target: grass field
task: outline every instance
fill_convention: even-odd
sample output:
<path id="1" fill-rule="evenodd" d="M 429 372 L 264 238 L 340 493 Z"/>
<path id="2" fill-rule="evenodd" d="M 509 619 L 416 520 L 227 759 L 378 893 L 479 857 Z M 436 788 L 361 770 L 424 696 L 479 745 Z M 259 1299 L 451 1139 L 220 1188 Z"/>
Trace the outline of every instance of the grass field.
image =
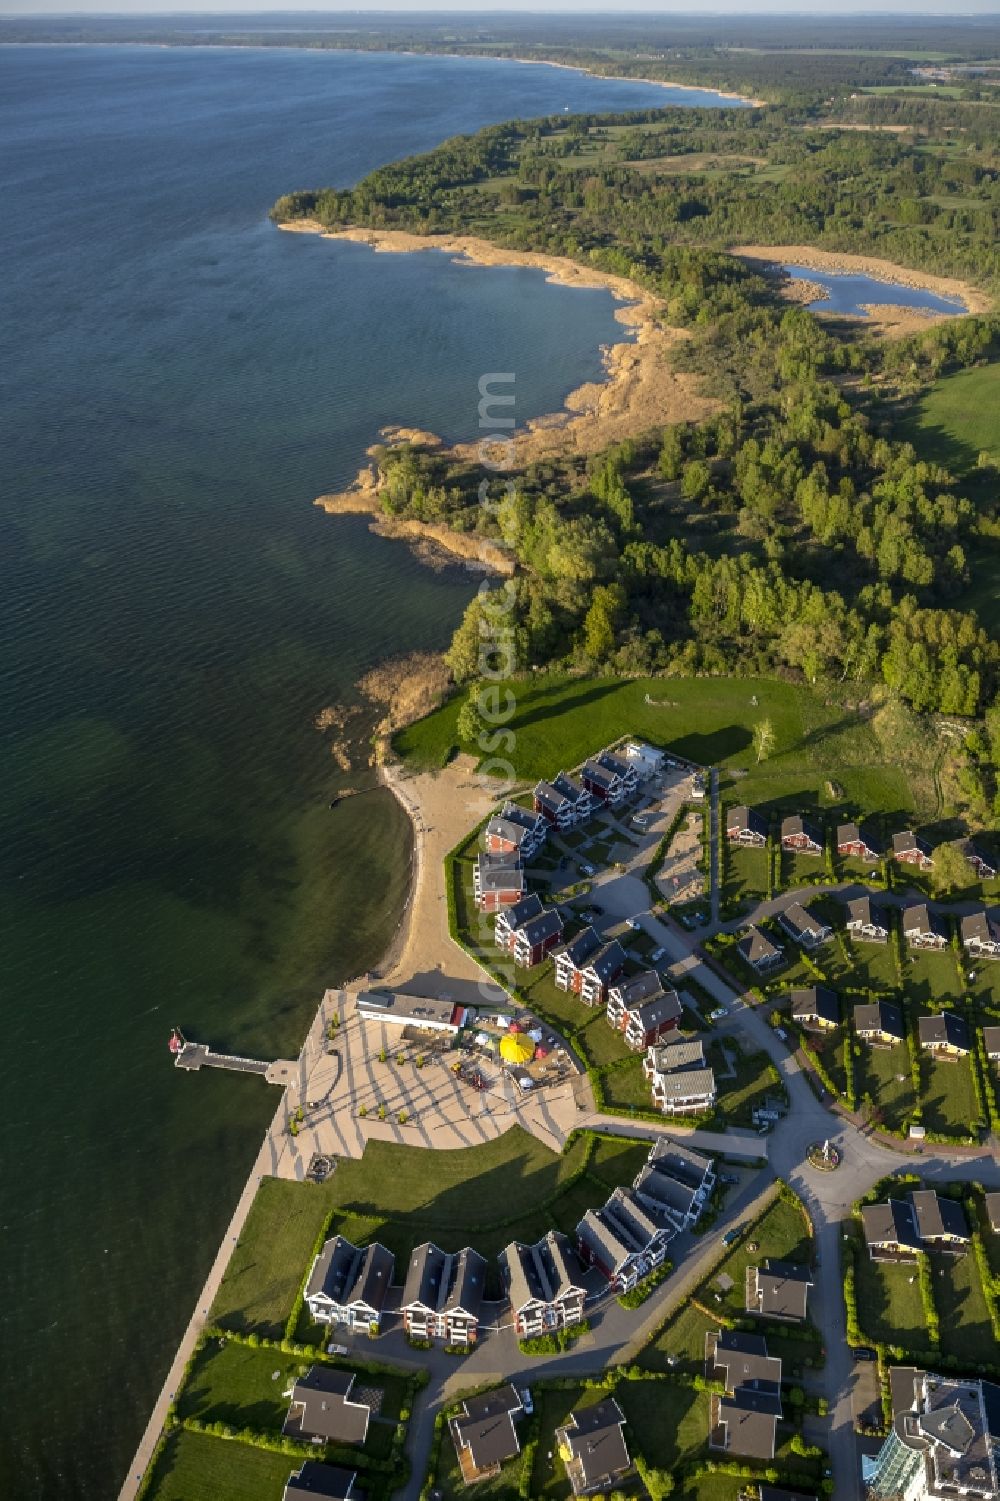
<path id="1" fill-rule="evenodd" d="M 224 1327 L 281 1336 L 316 1239 L 332 1213 L 332 1229 L 359 1244 L 377 1237 L 395 1254 L 397 1280 L 413 1247 L 429 1238 L 451 1252 L 471 1242 L 490 1262 L 513 1239 L 538 1240 L 554 1222 L 571 1231 L 586 1209 L 600 1203 L 612 1156 L 607 1148 L 599 1159 L 604 1165 L 601 1181 L 588 1174 L 567 1189 L 563 1187 L 584 1160 L 589 1138 L 579 1137 L 559 1156 L 518 1126 L 496 1140 L 471 1148 L 434 1152 L 432 1160 L 423 1149 L 370 1140 L 360 1161 L 343 1160 L 324 1189 L 266 1178 L 261 1185 L 215 1303 L 212 1320 Z M 630 1181 L 637 1170 L 630 1157 L 624 1180 Z"/>
<path id="2" fill-rule="evenodd" d="M 868 1094 L 885 1124 L 892 1129 L 900 1129 L 904 1119 L 911 1114 L 915 1104 L 912 1086 L 908 1051 L 905 1044 L 901 1043 L 889 1049 L 873 1048 L 862 1041 L 860 1056 L 855 1058 L 855 1087 L 859 1104 Z"/>
<path id="3" fill-rule="evenodd" d="M 936 1253 L 931 1255 L 935 1302 L 940 1321 L 941 1347 L 944 1354 L 954 1356 L 971 1365 L 995 1362 L 997 1352 L 989 1312 L 974 1256 L 971 1252 L 958 1258 Z"/>
<path id="4" fill-rule="evenodd" d="M 148 1501 L 280 1501 L 286 1481 L 299 1464 L 288 1456 L 209 1436 L 180 1430 L 169 1436 L 156 1466 L 148 1494 Z"/>
<path id="5" fill-rule="evenodd" d="M 709 1049 L 710 1061 L 716 1072 L 719 1108 L 725 1117 L 726 1125 L 747 1127 L 752 1126 L 752 1110 L 761 1106 L 767 1094 L 782 1095 L 777 1071 L 765 1052 L 745 1054 L 735 1040 L 727 1038 L 724 1044 L 720 1041 L 714 1042 Z M 735 1077 L 724 1077 L 731 1063 L 735 1070 Z"/>
<path id="6" fill-rule="evenodd" d="M 912 1263 L 874 1263 L 861 1243 L 856 1262 L 856 1287 L 859 1322 L 866 1339 L 872 1343 L 885 1343 L 919 1351 L 929 1348 L 916 1265 Z"/>
<path id="7" fill-rule="evenodd" d="M 552 675 L 514 684 L 519 707 L 509 726 L 517 737 L 513 757 L 518 776 L 530 781 L 581 762 L 593 751 L 627 733 L 643 736 L 699 763 L 739 767 L 748 771 L 730 800 L 769 801 L 794 798 L 804 809 L 827 802 L 826 781 L 832 777 L 844 787 L 845 804 L 858 811 L 906 811 L 913 807 L 913 793 L 900 769 L 886 765 L 874 733 L 856 712 L 825 701 L 808 688 L 769 679 L 570 679 Z M 398 734 L 394 743 L 401 756 L 415 766 L 438 767 L 446 763 L 458 745 L 456 724 L 461 698 L 457 696 L 428 717 Z M 752 748 L 753 726 L 764 716 L 771 718 L 777 746 L 767 762 L 755 765 Z"/>
<path id="8" fill-rule="evenodd" d="M 313 1363 L 272 1350 L 210 1340 L 199 1351 L 177 1405 L 180 1417 L 196 1417 L 205 1422 L 222 1422 L 236 1427 L 279 1433 L 287 1415 L 288 1399 L 283 1395 Z M 406 1383 L 402 1375 L 371 1377 L 361 1375 L 357 1386 L 382 1392 L 377 1416 L 397 1420 L 405 1399 Z M 394 1432 L 394 1424 L 375 1421 L 374 1413 L 363 1449 L 376 1458 L 388 1457 Z"/>
<path id="9" fill-rule="evenodd" d="M 754 902 L 765 899 L 768 894 L 768 871 L 770 855 L 767 849 L 741 848 L 731 848 L 723 837 L 722 858 L 724 862 L 725 876 L 722 886 L 721 896 L 723 903 Z"/>
<path id="10" fill-rule="evenodd" d="M 974 1090 L 971 1061 L 967 1058 L 950 1061 L 925 1056 L 922 1072 L 924 1087 L 922 1096 L 923 1124 L 930 1130 L 937 1133 L 964 1135 L 969 1133 L 972 1122 L 980 1118 Z"/>
<path id="11" fill-rule="evenodd" d="M 1000 362 L 957 372 L 941 379 L 920 400 L 902 427 L 900 435 L 909 438 L 922 453 L 939 460 L 958 472 L 973 468 L 981 451 L 987 452 L 995 464 L 1000 461 Z"/>
<path id="12" fill-rule="evenodd" d="M 642 1456 L 654 1467 L 668 1470 L 707 1451 L 710 1409 L 709 1395 L 685 1386 L 673 1385 L 668 1388 L 669 1396 L 658 1381 L 620 1382 L 616 1396 L 628 1422 L 635 1447 L 641 1445 Z"/>

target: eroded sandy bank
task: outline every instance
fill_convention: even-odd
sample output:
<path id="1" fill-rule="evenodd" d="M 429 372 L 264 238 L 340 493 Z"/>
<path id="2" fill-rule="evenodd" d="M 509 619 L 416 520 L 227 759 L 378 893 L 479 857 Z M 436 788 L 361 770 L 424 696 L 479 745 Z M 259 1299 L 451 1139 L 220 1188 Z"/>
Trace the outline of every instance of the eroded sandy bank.
<path id="1" fill-rule="evenodd" d="M 615 318 L 632 332 L 633 339 L 612 345 L 604 351 L 605 380 L 583 384 L 568 394 L 562 411 L 532 419 L 514 432 L 506 460 L 511 468 L 521 468 L 534 461 L 595 452 L 616 441 L 674 421 L 703 419 L 719 408 L 719 403 L 698 393 L 696 378 L 673 371 L 666 356 L 688 333 L 663 323 L 663 303 L 646 289 L 627 278 L 584 267 L 568 259 L 542 253 L 511 250 L 476 237 L 460 235 L 423 236 L 407 231 L 351 228 L 330 232 L 312 220 L 282 224 L 281 228 L 363 243 L 384 254 L 433 250 L 444 251 L 463 264 L 529 267 L 545 271 L 549 280 L 560 285 L 609 291 L 624 304 L 615 310 Z M 318 503 L 331 510 L 371 510 L 375 483 L 367 466 L 353 486 L 337 495 L 321 497 Z M 479 443 L 463 443 L 443 451 L 464 462 L 479 458 Z M 400 430 L 389 430 L 388 436 L 398 436 Z"/>
<path id="2" fill-rule="evenodd" d="M 965 313 L 985 313 L 992 308 L 992 299 L 971 284 L 957 279 L 920 272 L 874 257 L 829 251 L 802 245 L 737 245 L 730 247 L 729 253 L 748 260 L 764 262 L 776 268 L 791 264 L 818 271 L 864 275 L 892 284 L 930 291 L 943 296 L 960 297 L 965 304 Z M 899 323 L 904 313 L 914 320 L 913 327 L 926 326 L 929 321 L 964 314 L 959 309 L 953 314 L 923 313 L 886 305 L 872 321 Z M 789 293 L 794 300 L 800 300 L 794 293 Z"/>

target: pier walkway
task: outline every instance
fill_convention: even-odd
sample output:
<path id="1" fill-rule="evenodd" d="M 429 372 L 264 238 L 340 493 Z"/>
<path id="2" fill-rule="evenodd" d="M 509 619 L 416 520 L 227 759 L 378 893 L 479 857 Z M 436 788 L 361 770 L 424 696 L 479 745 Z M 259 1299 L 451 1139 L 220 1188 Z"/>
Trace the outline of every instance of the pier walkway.
<path id="1" fill-rule="evenodd" d="M 298 1068 L 297 1061 L 280 1059 L 271 1062 L 235 1055 L 224 1054 L 213 1051 L 208 1045 L 186 1041 L 174 1059 L 175 1066 L 186 1071 L 198 1071 L 204 1067 L 220 1069 L 263 1077 L 266 1082 L 282 1085 L 288 1084 Z"/>

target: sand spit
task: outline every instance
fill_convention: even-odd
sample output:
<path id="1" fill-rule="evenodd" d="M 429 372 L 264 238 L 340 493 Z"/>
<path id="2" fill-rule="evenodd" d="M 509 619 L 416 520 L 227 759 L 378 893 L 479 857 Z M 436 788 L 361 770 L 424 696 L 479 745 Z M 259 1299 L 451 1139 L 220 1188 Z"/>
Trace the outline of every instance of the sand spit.
<path id="1" fill-rule="evenodd" d="M 992 308 L 991 298 L 968 283 L 956 279 L 919 272 L 870 256 L 828 251 L 803 245 L 781 246 L 738 245 L 730 247 L 729 253 L 748 260 L 763 261 L 776 268 L 789 264 L 803 266 L 811 270 L 865 275 L 893 284 L 931 291 L 943 296 L 961 297 L 965 304 L 967 313 L 986 313 Z M 930 321 L 950 316 L 964 316 L 957 310 L 955 314 L 918 313 L 916 327 L 924 327 Z M 877 322 L 890 321 L 883 317 L 884 310 L 880 306 Z M 902 310 L 894 307 L 890 312 L 897 316 Z"/>
<path id="2" fill-rule="evenodd" d="M 545 271 L 549 280 L 562 286 L 608 290 L 622 303 L 614 317 L 634 334 L 632 341 L 613 344 L 604 351 L 606 379 L 582 385 L 567 396 L 563 410 L 534 419 L 515 431 L 505 461 L 517 470 L 535 461 L 596 452 L 614 442 L 673 421 L 701 420 L 719 409 L 719 403 L 698 393 L 696 378 L 673 371 L 666 356 L 688 333 L 663 323 L 663 304 L 656 296 L 629 279 L 582 266 L 564 257 L 508 249 L 469 235 L 421 235 L 407 231 L 352 228 L 329 232 L 313 220 L 282 223 L 282 229 L 367 244 L 377 252 L 394 253 L 435 250 L 452 254 L 458 264 L 531 267 Z M 340 494 L 320 497 L 318 504 L 337 513 L 376 511 L 377 495 L 374 471 L 366 465 L 353 485 Z M 481 462 L 479 442 L 459 444 L 441 451 L 461 462 Z M 386 441 L 412 440 L 440 444 L 433 435 L 395 427 L 384 431 Z"/>

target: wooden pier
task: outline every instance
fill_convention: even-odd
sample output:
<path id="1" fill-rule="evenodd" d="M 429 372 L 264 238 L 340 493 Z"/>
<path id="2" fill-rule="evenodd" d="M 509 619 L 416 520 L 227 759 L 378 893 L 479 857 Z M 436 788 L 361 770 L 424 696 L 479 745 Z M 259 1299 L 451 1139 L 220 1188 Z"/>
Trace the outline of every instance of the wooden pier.
<path id="1" fill-rule="evenodd" d="M 190 1042 L 185 1042 L 182 1048 L 174 1055 L 175 1066 L 190 1071 L 198 1071 L 204 1067 L 217 1068 L 247 1074 L 266 1076 L 271 1065 L 265 1061 L 214 1052 L 207 1045 Z"/>

